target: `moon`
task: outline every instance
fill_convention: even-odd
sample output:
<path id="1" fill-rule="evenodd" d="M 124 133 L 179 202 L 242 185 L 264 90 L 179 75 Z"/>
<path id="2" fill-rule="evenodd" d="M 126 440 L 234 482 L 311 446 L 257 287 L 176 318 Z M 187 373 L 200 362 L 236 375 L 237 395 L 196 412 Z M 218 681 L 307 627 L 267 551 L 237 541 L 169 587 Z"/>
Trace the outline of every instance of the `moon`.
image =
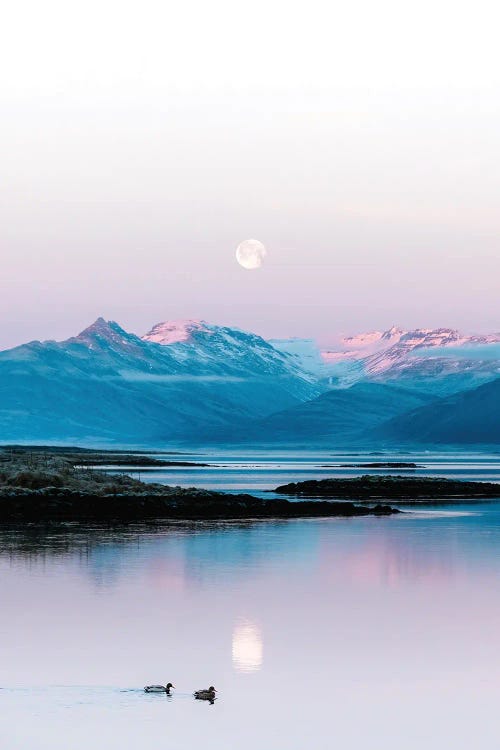
<path id="1" fill-rule="evenodd" d="M 266 249 L 263 243 L 255 239 L 248 239 L 239 244 L 236 250 L 236 259 L 241 266 L 247 270 L 255 270 L 260 268 L 267 253 Z"/>

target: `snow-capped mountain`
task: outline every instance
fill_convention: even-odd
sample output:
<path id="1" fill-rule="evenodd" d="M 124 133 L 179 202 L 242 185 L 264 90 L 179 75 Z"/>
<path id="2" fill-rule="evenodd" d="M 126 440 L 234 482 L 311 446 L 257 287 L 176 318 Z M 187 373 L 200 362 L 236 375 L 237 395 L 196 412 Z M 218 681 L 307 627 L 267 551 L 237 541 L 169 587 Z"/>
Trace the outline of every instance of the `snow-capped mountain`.
<path id="1" fill-rule="evenodd" d="M 334 356 L 321 358 L 314 341 L 295 339 L 270 342 L 252 333 L 195 320 L 160 322 L 142 337 L 129 333 L 114 322 L 100 318 L 81 333 L 64 341 L 35 341 L 0 353 L 0 439 L 4 442 L 75 442 L 155 445 L 185 440 L 191 443 L 222 439 L 224 435 L 261 436 L 263 441 L 318 440 L 322 434 L 332 440 L 352 439 L 363 427 L 392 416 L 400 415 L 431 398 L 469 390 L 500 375 L 500 336 L 464 336 L 450 329 L 403 331 L 397 328 L 344 339 Z M 422 411 L 422 419 L 432 419 L 432 408 Z M 331 396 L 316 398 L 335 386 L 344 390 L 329 390 Z M 358 388 L 346 388 L 360 381 Z"/>
<path id="2" fill-rule="evenodd" d="M 286 378 L 291 373 L 311 383 L 317 381 L 302 361 L 257 335 L 234 328 L 213 325 L 202 320 L 165 321 L 156 325 L 142 337 L 143 341 L 160 344 L 180 367 L 189 369 L 190 373 L 206 372 L 223 376 L 240 375 L 242 370 L 246 376 L 254 376 L 272 375 Z"/>
<path id="3" fill-rule="evenodd" d="M 169 324 L 155 325 L 156 334 L 163 328 L 165 336 L 176 339 L 167 345 L 128 333 L 116 323 L 100 319 L 77 335 L 63 342 L 33 342 L 0 353 L 0 433 L 2 441 L 21 440 L 67 441 L 72 439 L 98 442 L 155 443 L 184 438 L 192 438 L 210 430 L 247 419 L 264 416 L 279 408 L 284 408 L 316 396 L 321 390 L 310 374 L 301 369 L 293 358 L 277 350 L 258 336 L 238 330 L 194 323 L 189 325 L 189 335 L 181 335 L 179 328 Z"/>
<path id="4" fill-rule="evenodd" d="M 391 368 L 396 364 L 406 360 L 411 353 L 418 354 L 418 350 L 447 347 L 459 347 L 495 344 L 500 342 L 500 334 L 496 334 L 477 336 L 466 336 L 456 330 L 447 328 L 431 329 L 418 329 L 407 331 L 395 327 L 383 332 L 375 331 L 355 336 L 340 338 L 341 345 L 340 349 L 322 351 L 323 360 L 330 364 L 347 359 L 360 359 L 364 361 L 365 371 L 370 374 L 383 372 Z"/>
<path id="5" fill-rule="evenodd" d="M 404 330 L 394 327 L 384 332 L 375 331 L 351 337 L 342 338 L 337 349 L 323 351 L 322 355 L 332 374 L 340 372 L 342 381 L 349 385 L 363 377 L 385 382 L 401 379 L 409 387 L 422 386 L 431 390 L 449 393 L 469 387 L 473 387 L 497 376 L 500 371 L 500 334 L 482 335 L 465 335 L 456 330 L 447 328 Z"/>

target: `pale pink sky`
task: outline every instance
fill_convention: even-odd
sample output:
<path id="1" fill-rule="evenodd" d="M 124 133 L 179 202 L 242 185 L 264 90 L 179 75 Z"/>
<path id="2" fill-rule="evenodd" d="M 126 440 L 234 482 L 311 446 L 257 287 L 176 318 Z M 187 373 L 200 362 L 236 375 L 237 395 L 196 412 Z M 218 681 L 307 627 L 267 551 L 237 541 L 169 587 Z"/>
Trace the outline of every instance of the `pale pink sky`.
<path id="1" fill-rule="evenodd" d="M 246 15 L 228 0 L 207 4 L 197 0 L 170 8 L 151 0 L 142 3 L 92 0 L 69 7 L 58 0 L 9 4 L 0 43 L 0 92 L 2 104 L 0 226 L 0 348 L 36 338 L 64 338 L 77 332 L 102 314 L 139 333 L 168 318 L 204 318 L 215 323 L 237 325 L 267 336 L 313 336 L 326 344 L 335 333 L 392 326 L 451 326 L 477 332 L 499 329 L 500 265 L 500 60 L 493 5 L 480 0 L 472 13 L 450 0 L 421 3 L 414 11 L 390 0 L 336 4 L 256 2 Z M 256 272 L 244 271 L 233 260 L 237 244 L 250 236 L 262 240 L 269 251 L 264 267 Z"/>

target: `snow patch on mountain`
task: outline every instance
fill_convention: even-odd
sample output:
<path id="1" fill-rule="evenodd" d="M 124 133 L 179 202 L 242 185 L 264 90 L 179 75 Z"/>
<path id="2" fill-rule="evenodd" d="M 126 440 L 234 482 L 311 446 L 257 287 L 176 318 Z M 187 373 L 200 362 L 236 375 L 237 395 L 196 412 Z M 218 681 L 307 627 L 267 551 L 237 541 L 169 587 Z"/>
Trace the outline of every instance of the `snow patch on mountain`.
<path id="1" fill-rule="evenodd" d="M 183 320 L 167 321 L 156 324 L 149 332 L 142 336 L 143 340 L 154 342 L 164 345 L 168 345 L 188 341 L 195 331 L 201 331 L 207 333 L 213 332 L 212 327 L 202 320 L 188 319 Z"/>
<path id="2" fill-rule="evenodd" d="M 350 336 L 341 336 L 336 349 L 323 351 L 321 353 L 324 363 L 331 364 L 364 358 L 382 351 L 384 351 L 392 345 L 400 341 L 405 332 L 399 328 L 394 326 L 386 331 L 371 331 Z"/>
<path id="3" fill-rule="evenodd" d="M 341 338 L 341 344 L 345 350 L 362 350 L 384 348 L 392 343 L 398 342 L 404 334 L 403 330 L 395 326 L 384 332 L 374 331 Z"/>

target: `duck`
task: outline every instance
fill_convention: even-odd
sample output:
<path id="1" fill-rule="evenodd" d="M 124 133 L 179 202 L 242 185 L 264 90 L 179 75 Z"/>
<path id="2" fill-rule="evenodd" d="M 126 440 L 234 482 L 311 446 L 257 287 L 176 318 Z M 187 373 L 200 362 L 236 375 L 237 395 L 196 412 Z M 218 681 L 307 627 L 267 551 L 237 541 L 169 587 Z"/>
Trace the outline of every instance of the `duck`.
<path id="1" fill-rule="evenodd" d="M 207 689 L 203 689 L 195 691 L 193 695 L 196 699 L 203 700 L 208 700 L 212 702 L 215 700 L 215 696 L 216 690 L 212 685 Z"/>
<path id="2" fill-rule="evenodd" d="M 165 693 L 170 696 L 171 689 L 176 687 L 170 682 L 166 686 L 160 685 L 155 685 L 145 686 L 143 691 L 150 693 Z"/>

